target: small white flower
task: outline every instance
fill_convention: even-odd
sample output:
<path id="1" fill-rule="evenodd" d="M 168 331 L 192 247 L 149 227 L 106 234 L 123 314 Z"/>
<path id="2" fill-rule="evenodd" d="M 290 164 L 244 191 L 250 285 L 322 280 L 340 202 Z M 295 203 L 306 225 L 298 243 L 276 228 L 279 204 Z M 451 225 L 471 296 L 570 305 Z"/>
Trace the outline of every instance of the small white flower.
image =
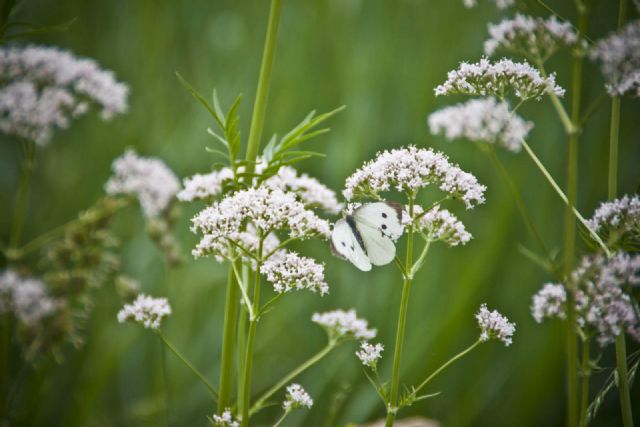
<path id="1" fill-rule="evenodd" d="M 158 159 L 140 157 L 133 150 L 128 150 L 113 162 L 112 167 L 114 173 L 104 186 L 108 195 L 130 194 L 136 197 L 142 207 L 144 214 L 149 219 L 157 216 L 167 209 L 180 187 L 178 179 L 165 163 Z"/>
<path id="2" fill-rule="evenodd" d="M 377 196 L 381 193 L 394 188 L 398 191 L 416 191 L 432 184 L 437 186 L 451 197 L 461 199 L 468 209 L 484 202 L 484 193 L 486 187 L 478 183 L 475 176 L 462 170 L 456 165 L 451 163 L 444 154 L 428 149 L 419 149 L 414 146 L 379 153 L 375 159 L 367 162 L 359 169 L 347 178 L 343 195 L 349 200 L 357 196 Z"/>
<path id="3" fill-rule="evenodd" d="M 569 22 L 561 22 L 553 15 L 546 19 L 539 17 L 533 17 L 517 13 L 514 18 L 507 18 L 496 24 L 489 24 L 488 29 L 490 37 L 484 44 L 485 54 L 491 56 L 500 48 L 533 58 L 540 57 L 543 61 L 550 56 L 559 48 L 563 46 L 585 49 L 587 45 L 585 40 L 579 37 L 574 28 Z"/>
<path id="4" fill-rule="evenodd" d="M 522 140 L 526 138 L 529 132 L 533 128 L 533 124 L 524 120 L 516 114 L 511 112 L 508 102 L 504 101 L 499 102 L 494 98 L 473 99 L 461 104 L 446 107 L 429 115 L 428 122 L 431 133 L 435 135 L 442 134 L 449 140 L 465 138 L 471 141 L 479 141 L 499 144 L 512 151 L 517 152 L 521 149 Z"/>
<path id="5" fill-rule="evenodd" d="M 260 270 L 261 274 L 265 275 L 267 280 L 273 284 L 275 292 L 280 293 L 288 292 L 294 289 L 307 289 L 313 292 L 318 292 L 322 295 L 329 293 L 329 288 L 324 279 L 324 265 L 317 263 L 314 259 L 299 256 L 296 252 L 286 252 L 284 255 L 265 261 Z"/>
<path id="6" fill-rule="evenodd" d="M 492 339 L 497 339 L 503 342 L 508 347 L 512 342 L 512 337 L 515 331 L 515 323 L 511 323 L 508 319 L 497 311 L 490 311 L 487 309 L 486 304 L 482 304 L 478 312 L 475 317 L 481 330 L 480 340 L 485 341 Z"/>
<path id="7" fill-rule="evenodd" d="M 128 87 L 124 84 L 116 81 L 112 72 L 101 69 L 93 59 L 77 58 L 69 52 L 51 47 L 28 46 L 24 47 L 0 47 L 0 132 L 31 140 L 41 145 L 46 145 L 51 139 L 56 128 L 68 128 L 72 119 L 85 114 L 93 104 L 101 109 L 101 117 L 106 120 L 127 110 Z"/>
<path id="8" fill-rule="evenodd" d="M 301 407 L 311 408 L 313 404 L 313 400 L 305 390 L 298 384 L 294 383 L 287 387 L 287 392 L 285 401 L 283 403 L 283 409 L 288 412 L 294 409 L 303 408 Z"/>
<path id="9" fill-rule="evenodd" d="M 299 175 L 295 169 L 289 166 L 281 166 L 276 175 L 267 179 L 264 183 L 265 187 L 276 188 L 297 194 L 301 202 L 307 207 L 311 208 L 318 207 L 330 213 L 335 214 L 339 213 L 343 206 L 338 201 L 335 192 L 330 189 L 316 179 L 304 174 Z"/>
<path id="10" fill-rule="evenodd" d="M 141 324 L 146 328 L 156 330 L 160 328 L 163 318 L 168 317 L 171 313 L 171 308 L 166 298 L 154 298 L 140 293 L 132 304 L 125 304 L 117 315 L 118 322 L 123 324 L 126 320 Z"/>
<path id="11" fill-rule="evenodd" d="M 472 236 L 466 229 L 463 223 L 454 215 L 449 211 L 445 209 L 441 209 L 439 205 L 432 208 L 424 214 L 421 206 L 414 206 L 414 216 L 422 215 L 417 221 L 416 228 L 420 231 L 426 234 L 428 239 L 432 241 L 442 241 L 451 246 L 464 245 L 471 240 Z"/>
<path id="12" fill-rule="evenodd" d="M 505 58 L 493 63 L 483 57 L 479 62 L 475 63 L 462 62 L 458 68 L 449 72 L 446 81 L 441 85 L 436 87 L 434 91 L 436 96 L 458 94 L 486 96 L 493 96 L 503 100 L 510 92 L 522 100 L 539 99 L 544 95 L 552 93 L 563 97 L 565 90 L 556 84 L 554 73 L 544 79 L 539 71 L 526 62 L 517 63 Z"/>
<path id="13" fill-rule="evenodd" d="M 213 171 L 207 174 L 196 174 L 183 180 L 183 189 L 177 194 L 177 198 L 181 201 L 188 201 L 203 200 L 210 201 L 221 193 L 225 182 L 233 180 L 234 177 L 232 168 L 225 167 L 217 171 Z"/>
<path id="14" fill-rule="evenodd" d="M 365 341 L 361 342 L 360 350 L 355 353 L 360 360 L 364 366 L 374 369 L 376 368 L 378 361 L 382 356 L 381 354 L 384 349 L 383 345 L 380 343 L 373 345 Z"/>
<path id="15" fill-rule="evenodd" d="M 338 309 L 337 310 L 321 313 L 314 313 L 312 317 L 313 322 L 323 327 L 328 332 L 331 337 L 352 339 L 367 340 L 375 338 L 377 333 L 376 329 L 369 329 L 367 320 L 357 317 L 355 310 L 352 309 L 347 311 Z"/>
<path id="16" fill-rule="evenodd" d="M 590 228 L 599 233 L 603 233 L 609 235 L 616 234 L 619 238 L 629 234 L 637 236 L 640 236 L 640 198 L 636 195 L 630 197 L 625 194 L 622 198 L 602 203 L 596 210 L 591 218 L 587 222 Z"/>
<path id="17" fill-rule="evenodd" d="M 7 270 L 0 274 L 0 315 L 7 313 L 12 313 L 21 324 L 25 326 L 35 326 L 40 322 L 53 315 L 64 306 L 64 301 L 52 297 L 48 294 L 46 284 L 39 279 L 26 277 L 20 277 L 15 271 Z"/>
<path id="18" fill-rule="evenodd" d="M 566 319 L 565 306 L 567 298 L 566 291 L 562 284 L 546 283 L 538 293 L 534 295 L 531 308 L 532 314 L 536 322 L 540 323 L 544 320 L 553 318 Z"/>
<path id="19" fill-rule="evenodd" d="M 507 9 L 509 7 L 514 5 L 515 1 L 516 0 L 493 0 L 494 3 L 497 8 L 501 10 Z M 463 0 L 463 3 L 466 8 L 471 8 L 477 6 L 477 0 Z"/>
<path id="20" fill-rule="evenodd" d="M 212 418 L 215 427 L 239 427 L 240 424 L 232 418 L 231 412 L 228 407 L 221 415 L 214 414 Z"/>

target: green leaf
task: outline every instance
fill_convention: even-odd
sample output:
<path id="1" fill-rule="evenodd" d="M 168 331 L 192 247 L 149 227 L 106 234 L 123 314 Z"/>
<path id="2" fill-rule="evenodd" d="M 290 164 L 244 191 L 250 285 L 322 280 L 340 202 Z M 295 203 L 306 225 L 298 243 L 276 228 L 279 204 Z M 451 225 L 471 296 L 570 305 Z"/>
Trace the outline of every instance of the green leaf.
<path id="1" fill-rule="evenodd" d="M 179 72 L 175 73 L 179 80 L 188 91 L 206 108 L 222 129 L 225 129 L 225 124 L 223 121 L 223 116 L 219 116 L 215 110 L 206 100 L 200 93 L 195 90 L 195 88 L 183 78 Z"/>

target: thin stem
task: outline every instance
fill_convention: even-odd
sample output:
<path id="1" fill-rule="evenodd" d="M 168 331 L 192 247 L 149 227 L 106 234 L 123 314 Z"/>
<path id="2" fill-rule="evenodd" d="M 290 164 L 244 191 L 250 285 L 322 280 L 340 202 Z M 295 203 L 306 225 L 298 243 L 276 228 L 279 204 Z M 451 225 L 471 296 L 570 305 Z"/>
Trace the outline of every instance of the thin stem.
<path id="1" fill-rule="evenodd" d="M 236 267 L 235 265 L 236 261 L 232 261 L 228 269 L 227 285 L 226 294 L 223 331 L 222 356 L 219 374 L 219 388 L 218 411 L 220 414 L 227 408 L 231 406 L 231 399 L 233 382 L 234 366 L 235 339 L 237 331 L 239 297 L 238 292 L 240 284 L 236 283 L 234 274 Z"/>
<path id="2" fill-rule="evenodd" d="M 164 335 L 161 331 L 156 331 L 157 334 L 165 345 L 193 372 L 208 389 L 214 399 L 218 399 L 218 394 L 215 389 L 203 374 L 188 361 L 177 349 Z"/>
<path id="3" fill-rule="evenodd" d="M 282 0 L 271 0 L 270 11 L 268 25 L 262 59 L 251 123 L 246 154 L 246 158 L 249 162 L 247 165 L 247 173 L 250 174 L 254 172 L 254 162 L 258 152 L 264 124 L 271 77 L 275 56 L 276 44 L 282 5 Z"/>
<path id="4" fill-rule="evenodd" d="M 417 393 L 425 386 L 434 378 L 448 367 L 453 363 L 461 358 L 470 352 L 476 347 L 484 341 L 479 339 L 467 348 L 461 352 L 454 356 L 446 362 L 435 371 L 414 389 L 414 392 Z"/>
<path id="5" fill-rule="evenodd" d="M 569 208 L 570 205 L 572 214 L 576 217 L 589 233 L 592 238 L 593 238 L 607 255 L 610 256 L 610 251 L 597 233 L 589 227 L 585 219 L 575 207 L 575 206 L 569 204 L 569 200 L 563 191 L 537 156 L 526 142 L 527 141 L 522 140 L 522 145 L 526 152 L 561 199 Z"/>
<path id="6" fill-rule="evenodd" d="M 2 346 L 0 349 L 0 354 L 1 358 L 0 363 L 0 415 L 4 419 L 8 419 L 8 414 L 10 406 L 9 401 L 10 368 L 12 319 L 11 314 L 6 313 L 0 317 L 0 329 Z"/>
<path id="7" fill-rule="evenodd" d="M 244 359 L 246 351 L 247 324 L 249 316 L 245 314 L 243 309 L 239 314 L 239 318 L 237 332 L 237 361 L 238 367 L 237 372 L 244 372 Z M 243 263 L 242 270 L 243 283 L 249 283 L 250 281 L 249 266 Z M 242 400 L 241 396 L 242 392 L 241 387 L 237 386 L 237 403 Z M 246 303 L 243 308 L 247 308 Z"/>
<path id="8" fill-rule="evenodd" d="M 237 261 L 233 261 L 231 265 L 239 288 L 249 314 L 250 319 L 255 319 L 256 315 L 256 312 L 253 306 L 253 304 L 247 293 L 247 282 L 244 281 L 239 272 L 237 268 Z"/>
<path id="9" fill-rule="evenodd" d="M 25 218 L 28 208 L 30 188 L 35 152 L 35 144 L 30 141 L 24 141 L 22 145 L 24 150 L 23 158 L 21 164 L 21 169 L 14 213 L 13 223 L 12 224 L 9 245 L 10 250 L 18 247 L 22 234 Z"/>
<path id="10" fill-rule="evenodd" d="M 260 396 L 250 410 L 250 415 L 252 415 L 261 409 L 269 398 L 305 371 L 318 362 L 334 349 L 337 345 L 337 341 L 330 341 L 324 348 L 301 364 L 286 375 L 277 383 L 267 390 L 264 394 Z"/>
<path id="11" fill-rule="evenodd" d="M 622 331 L 616 338 L 616 360 L 618 376 L 618 383 L 623 423 L 623 427 L 633 427 L 633 418 L 630 394 L 630 389 L 627 370 L 627 363 L 626 350 L 625 335 Z"/>
<path id="12" fill-rule="evenodd" d="M 276 422 L 273 426 L 273 427 L 277 427 L 281 425 L 281 424 L 287 416 L 288 415 L 290 411 L 286 410 L 285 410 L 282 415 Z"/>
<path id="13" fill-rule="evenodd" d="M 387 415 L 385 427 L 392 427 L 394 423 L 396 414 L 398 409 L 398 399 L 400 364 L 404 339 L 406 323 L 406 318 L 408 310 L 409 297 L 412 281 L 410 277 L 405 274 L 404 279 L 397 326 L 392 375 L 390 398 L 387 407 Z M 409 224 L 407 228 L 407 244 L 405 266 L 405 272 L 411 272 L 413 259 L 413 240 L 414 228 L 413 224 Z M 414 198 L 411 194 L 409 197 L 409 217 L 413 219 L 414 207 Z"/>
<path id="14" fill-rule="evenodd" d="M 431 240 L 427 239 L 426 239 L 424 248 L 423 249 L 420 255 L 412 267 L 411 271 L 409 274 L 409 278 L 412 279 L 423 264 L 428 252 L 429 248 L 430 248 Z"/>
<path id="15" fill-rule="evenodd" d="M 172 407 L 173 405 L 168 373 L 166 357 L 166 351 L 165 347 L 161 341 L 161 360 L 163 379 L 164 384 L 165 388 L 166 408 L 166 418 L 167 426 L 171 426 L 171 421 Z"/>
<path id="16" fill-rule="evenodd" d="M 581 396 L 580 419 L 580 427 L 586 427 L 588 424 L 587 412 L 589 403 L 589 390 L 590 368 L 590 341 L 588 337 L 585 337 L 582 343 L 582 351 L 581 358 L 582 356 L 581 371 Z"/>

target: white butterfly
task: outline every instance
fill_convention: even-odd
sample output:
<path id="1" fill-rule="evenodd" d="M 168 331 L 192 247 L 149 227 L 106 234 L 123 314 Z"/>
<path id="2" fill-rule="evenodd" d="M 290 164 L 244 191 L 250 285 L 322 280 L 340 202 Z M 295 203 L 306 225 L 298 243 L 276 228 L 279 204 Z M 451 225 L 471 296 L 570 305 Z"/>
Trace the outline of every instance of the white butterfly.
<path id="1" fill-rule="evenodd" d="M 365 204 L 357 208 L 352 215 L 346 215 L 344 219 L 337 220 L 331 236 L 331 247 L 334 254 L 353 263 L 357 268 L 363 271 L 370 271 L 373 265 L 385 265 L 394 260 L 396 251 L 394 241 L 402 235 L 403 227 L 401 220 L 402 206 L 396 203 L 386 202 L 376 202 Z"/>

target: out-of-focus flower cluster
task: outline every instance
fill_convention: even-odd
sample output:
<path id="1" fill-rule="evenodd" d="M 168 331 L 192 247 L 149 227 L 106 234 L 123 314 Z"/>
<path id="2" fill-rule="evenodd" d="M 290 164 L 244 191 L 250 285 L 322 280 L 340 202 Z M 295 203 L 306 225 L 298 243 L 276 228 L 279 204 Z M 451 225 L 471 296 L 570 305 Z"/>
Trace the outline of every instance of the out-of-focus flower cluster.
<path id="1" fill-rule="evenodd" d="M 604 202 L 597 208 L 593 215 L 587 222 L 590 228 L 607 239 L 610 245 L 619 245 L 623 247 L 627 245 L 635 246 L 635 250 L 640 249 L 640 199 L 637 195 L 629 196 L 626 195 L 621 198 L 615 200 Z"/>
<path id="2" fill-rule="evenodd" d="M 503 10 L 514 5 L 515 1 L 516 0 L 493 0 L 493 2 L 497 8 Z M 463 0 L 463 3 L 466 8 L 471 8 L 477 6 L 477 0 Z"/>
<path id="3" fill-rule="evenodd" d="M 313 404 L 313 401 L 309 394 L 307 393 L 301 385 L 295 383 L 290 385 L 286 388 L 287 392 L 285 400 L 282 405 L 284 410 L 288 412 L 292 410 L 305 407 L 307 408 L 311 408 Z"/>
<path id="4" fill-rule="evenodd" d="M 361 343 L 360 349 L 355 353 L 358 358 L 365 367 L 368 367 L 374 370 L 376 369 L 378 361 L 382 356 L 382 351 L 384 350 L 384 346 L 381 343 L 371 344 L 365 341 Z"/>
<path id="5" fill-rule="evenodd" d="M 347 311 L 339 309 L 322 313 L 314 313 L 311 320 L 325 329 L 331 339 L 346 339 L 369 340 L 375 338 L 377 333 L 376 329 L 370 329 L 367 320 L 357 317 L 355 310 L 352 309 Z"/>
<path id="6" fill-rule="evenodd" d="M 210 420 L 215 427 L 239 427 L 240 423 L 233 419 L 230 408 L 226 408 L 221 415 L 214 414 Z"/>

